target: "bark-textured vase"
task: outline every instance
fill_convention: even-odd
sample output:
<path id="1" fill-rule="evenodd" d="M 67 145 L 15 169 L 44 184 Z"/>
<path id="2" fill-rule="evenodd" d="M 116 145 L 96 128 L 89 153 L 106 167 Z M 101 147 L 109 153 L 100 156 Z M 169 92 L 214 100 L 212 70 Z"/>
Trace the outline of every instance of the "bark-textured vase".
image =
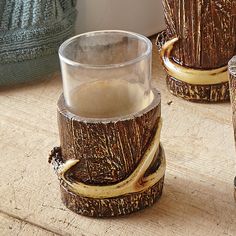
<path id="1" fill-rule="evenodd" d="M 164 66 L 167 72 L 167 86 L 171 93 L 187 100 L 198 102 L 219 102 L 229 100 L 229 88 L 227 78 L 227 64 L 230 58 L 236 54 L 236 1 L 228 0 L 163 0 L 163 3 L 167 28 L 167 42 L 162 46 L 161 53 Z"/>
<path id="2" fill-rule="evenodd" d="M 150 206 L 161 196 L 163 187 L 165 168 L 165 159 L 163 149 L 159 142 L 161 126 L 161 103 L 160 94 L 156 89 L 152 89 L 152 102 L 142 110 L 134 114 L 110 119 L 94 119 L 84 118 L 71 113 L 66 107 L 63 94 L 58 101 L 58 122 L 60 138 L 60 147 L 52 150 L 49 161 L 53 163 L 60 182 L 61 194 L 63 203 L 70 209 L 77 213 L 88 216 L 101 217 L 108 217 L 128 214 Z"/>
<path id="3" fill-rule="evenodd" d="M 232 107 L 232 111 L 233 115 L 232 116 L 234 131 L 235 145 L 236 143 L 236 56 L 234 56 L 229 62 L 229 69 L 230 87 L 231 101 Z M 236 176 L 234 180 L 235 194 L 235 201 L 236 199 Z"/>

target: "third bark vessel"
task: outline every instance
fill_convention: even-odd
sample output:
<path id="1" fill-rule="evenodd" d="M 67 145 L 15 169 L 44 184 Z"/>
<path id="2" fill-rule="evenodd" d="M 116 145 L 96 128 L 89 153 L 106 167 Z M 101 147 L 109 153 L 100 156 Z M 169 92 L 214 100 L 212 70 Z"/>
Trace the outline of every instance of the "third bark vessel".
<path id="1" fill-rule="evenodd" d="M 191 101 L 208 102 L 217 102 L 224 101 L 229 99 L 229 91 L 227 77 L 227 64 L 229 60 L 236 52 L 236 1 L 227 0 L 196 0 L 192 1 L 180 0 L 163 0 L 165 15 L 167 26 L 167 41 L 162 48 L 161 53 L 164 65 L 167 71 L 167 85 L 170 91 L 175 95 Z"/>

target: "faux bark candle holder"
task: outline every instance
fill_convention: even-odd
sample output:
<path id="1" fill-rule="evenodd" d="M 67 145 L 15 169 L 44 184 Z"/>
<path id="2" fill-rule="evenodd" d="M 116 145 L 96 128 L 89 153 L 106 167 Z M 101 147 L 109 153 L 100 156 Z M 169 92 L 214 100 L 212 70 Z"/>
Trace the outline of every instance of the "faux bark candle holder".
<path id="1" fill-rule="evenodd" d="M 162 47 L 161 52 L 161 56 L 167 75 L 166 81 L 168 88 L 172 94 L 190 101 L 199 102 L 221 102 L 229 100 L 229 91 L 227 69 L 227 64 L 230 58 L 236 54 L 236 1 L 214 0 L 179 1 L 167 0 L 163 0 L 163 4 L 164 8 L 167 27 L 166 35 L 167 41 Z M 163 33 L 157 37 L 158 46 L 163 44 Z"/>
<path id="2" fill-rule="evenodd" d="M 152 205 L 161 196 L 164 181 L 165 167 L 165 161 L 164 150 L 160 143 L 161 122 L 161 102 L 160 93 L 150 85 L 151 71 L 151 59 L 152 45 L 148 39 L 140 35 L 122 31 L 98 31 L 76 36 L 63 43 L 59 50 L 62 72 L 64 93 L 58 100 L 58 121 L 60 140 L 60 147 L 52 149 L 49 160 L 53 165 L 60 181 L 61 197 L 64 204 L 73 211 L 79 214 L 96 217 L 107 217 L 125 215 L 142 209 Z"/>
<path id="3" fill-rule="evenodd" d="M 233 120 L 234 134 L 235 142 L 236 144 L 236 56 L 234 56 L 229 62 L 229 69 L 230 87 L 231 101 L 233 116 L 232 115 Z M 235 192 L 234 196 L 236 201 L 236 178 L 235 176 L 234 183 Z"/>

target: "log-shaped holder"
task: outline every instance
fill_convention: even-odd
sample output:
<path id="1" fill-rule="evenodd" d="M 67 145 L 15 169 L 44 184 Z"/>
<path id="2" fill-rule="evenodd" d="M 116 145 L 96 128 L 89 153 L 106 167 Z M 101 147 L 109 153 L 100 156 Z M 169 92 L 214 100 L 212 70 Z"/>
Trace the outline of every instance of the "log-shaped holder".
<path id="1" fill-rule="evenodd" d="M 236 20 L 235 16 L 236 2 L 234 1 L 216 0 L 218 1 L 208 0 L 184 1 L 163 0 L 163 3 L 167 28 L 166 32 L 158 35 L 157 40 L 157 44 L 161 49 L 161 56 L 167 75 L 166 80 L 167 86 L 171 93 L 177 96 L 193 102 L 221 102 L 229 100 L 229 90 L 227 70 L 227 64 L 231 57 L 236 54 Z"/>
<path id="2" fill-rule="evenodd" d="M 236 56 L 234 56 L 229 62 L 228 67 L 229 65 L 229 69 L 230 87 L 230 93 L 231 97 L 232 113 L 233 114 L 232 116 L 234 131 L 235 145 L 236 143 Z M 236 176 L 234 180 L 234 186 L 235 190 L 234 194 L 235 198 L 236 201 Z"/>
<path id="3" fill-rule="evenodd" d="M 155 201 L 159 199 L 162 193 L 165 170 L 165 157 L 163 148 L 160 143 L 161 119 L 161 101 L 160 94 L 154 87 L 151 92 L 152 96 L 152 100 L 150 104 L 142 110 L 134 114 L 118 118 L 102 119 L 89 119 L 83 118 L 72 113 L 66 107 L 63 95 L 59 98 L 58 105 L 58 122 L 60 138 L 60 147 L 52 149 L 49 160 L 53 165 L 60 182 L 61 198 L 66 207 L 75 212 L 86 216 L 101 217 L 107 217 L 125 215 L 145 208 L 153 205 Z"/>

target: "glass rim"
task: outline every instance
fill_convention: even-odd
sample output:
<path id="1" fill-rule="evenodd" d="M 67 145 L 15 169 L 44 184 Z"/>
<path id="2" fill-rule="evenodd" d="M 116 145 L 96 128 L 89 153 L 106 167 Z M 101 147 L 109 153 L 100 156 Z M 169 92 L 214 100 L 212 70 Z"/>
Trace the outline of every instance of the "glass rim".
<path id="1" fill-rule="evenodd" d="M 76 35 L 68 39 L 61 44 L 58 51 L 59 57 L 61 61 L 72 66 L 79 66 L 84 68 L 93 69 L 110 69 L 123 67 L 131 65 L 141 61 L 152 53 L 152 44 L 150 40 L 145 36 L 140 34 L 128 31 L 118 30 L 101 30 L 99 31 L 94 31 L 88 32 L 81 34 Z M 147 48 L 142 54 L 131 60 L 128 60 L 122 63 L 110 64 L 102 65 L 90 64 L 82 63 L 75 61 L 72 60 L 68 58 L 63 55 L 63 51 L 70 43 L 83 36 L 93 36 L 97 34 L 104 34 L 106 33 L 118 33 L 123 34 L 128 36 L 132 36 L 138 39 L 138 40 L 142 40 L 147 46 Z"/>

